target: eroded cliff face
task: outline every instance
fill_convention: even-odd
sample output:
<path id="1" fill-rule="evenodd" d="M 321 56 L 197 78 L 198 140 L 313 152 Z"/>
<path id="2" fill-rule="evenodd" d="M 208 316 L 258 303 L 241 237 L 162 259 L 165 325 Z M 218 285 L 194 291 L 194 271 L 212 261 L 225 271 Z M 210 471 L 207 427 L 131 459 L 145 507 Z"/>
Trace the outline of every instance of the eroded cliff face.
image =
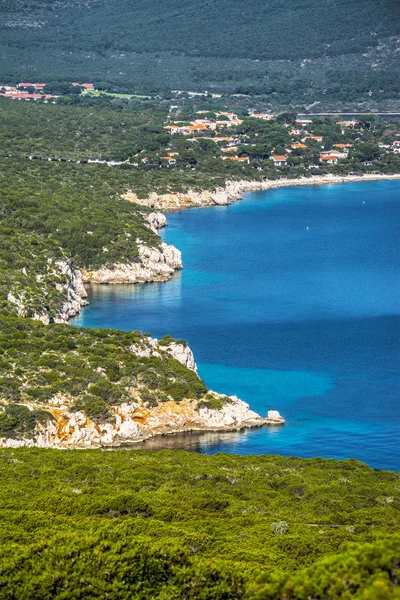
<path id="1" fill-rule="evenodd" d="M 157 435 L 163 435 L 189 431 L 238 430 L 243 428 L 263 426 L 265 420 L 249 409 L 249 405 L 232 396 L 229 403 L 225 403 L 221 409 L 215 410 L 201 407 L 201 400 L 185 399 L 178 403 L 172 400 L 160 403 L 157 407 L 149 408 L 136 392 L 132 391 L 132 401 L 111 408 L 112 418 L 106 421 L 92 420 L 82 411 L 73 412 L 73 398 L 60 394 L 47 403 L 46 409 L 53 417 L 46 422 L 38 424 L 32 437 L 23 439 L 0 438 L 0 448 L 19 447 L 76 448 L 118 447 L 122 444 L 136 443 Z M 208 402 L 211 396 L 216 399 L 227 397 L 214 393 L 207 395 Z M 32 410 L 41 408 L 32 402 L 29 406 Z"/>
<path id="2" fill-rule="evenodd" d="M 139 357 L 144 357 L 148 358 L 153 357 L 161 358 L 163 350 L 169 354 L 187 368 L 197 373 L 197 367 L 195 363 L 194 356 L 192 351 L 187 344 L 181 343 L 174 341 L 164 344 L 157 339 L 148 337 L 146 343 L 131 345 L 129 350 Z"/>
<path id="3" fill-rule="evenodd" d="M 27 290 L 10 290 L 8 294 L 7 300 L 16 307 L 16 312 L 18 316 L 26 318 L 27 317 L 42 321 L 44 324 L 48 324 L 51 320 L 59 323 L 64 322 L 79 313 L 82 307 L 89 303 L 85 300 L 87 293 L 83 284 L 80 271 L 72 266 L 71 261 L 66 258 L 64 260 L 52 261 L 48 261 L 46 272 L 36 274 L 36 280 L 39 284 L 43 281 L 43 297 L 41 303 L 41 307 L 35 310 L 31 309 L 32 301 Z M 49 279 L 53 279 L 53 285 L 62 299 L 57 313 L 54 316 L 46 305 L 46 287 L 49 287 Z"/>
<path id="4" fill-rule="evenodd" d="M 147 198 L 143 199 L 139 198 L 134 192 L 129 191 L 123 196 L 127 200 L 153 208 L 157 210 L 173 210 L 204 206 L 221 205 L 228 205 L 241 199 L 246 192 L 269 188 L 272 182 L 242 181 L 227 181 L 224 186 L 211 191 L 207 190 L 201 191 L 189 190 L 186 192 L 175 192 L 159 195 L 155 193 L 151 193 Z"/>
<path id="5" fill-rule="evenodd" d="M 133 283 L 156 282 L 165 281 L 171 278 L 175 270 L 182 268 L 182 263 L 181 252 L 173 246 L 162 243 L 159 248 L 150 248 L 143 245 L 139 246 L 139 260 L 137 263 L 125 264 L 121 263 L 95 270 L 90 270 L 82 269 L 82 280 L 86 283 Z"/>

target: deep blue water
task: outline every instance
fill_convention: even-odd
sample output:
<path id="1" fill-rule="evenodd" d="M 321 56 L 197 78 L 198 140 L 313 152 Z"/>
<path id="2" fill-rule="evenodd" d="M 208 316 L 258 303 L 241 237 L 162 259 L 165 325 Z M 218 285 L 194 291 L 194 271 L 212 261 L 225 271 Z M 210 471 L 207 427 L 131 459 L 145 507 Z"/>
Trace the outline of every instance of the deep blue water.
<path id="1" fill-rule="evenodd" d="M 194 351 L 200 374 L 211 389 L 241 397 L 261 414 L 276 408 L 288 421 L 283 428 L 264 428 L 243 433 L 179 436 L 148 443 L 147 447 L 178 446 L 207 452 L 270 453 L 308 457 L 356 458 L 378 468 L 400 469 L 400 345 L 400 273 L 400 181 L 379 181 L 315 187 L 291 187 L 249 194 L 240 202 L 228 207 L 202 208 L 170 214 L 164 240 L 182 249 L 184 270 L 167 283 L 130 286 L 95 286 L 90 294 L 90 304 L 73 323 L 82 326 L 146 330 L 159 337 L 167 333 L 187 340 Z"/>

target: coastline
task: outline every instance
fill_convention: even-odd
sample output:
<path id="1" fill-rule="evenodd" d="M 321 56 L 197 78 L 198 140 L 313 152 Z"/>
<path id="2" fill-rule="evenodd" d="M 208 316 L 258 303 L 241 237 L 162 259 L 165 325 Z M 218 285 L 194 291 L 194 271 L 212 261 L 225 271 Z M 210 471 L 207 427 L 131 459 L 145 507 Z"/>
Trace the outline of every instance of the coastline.
<path id="1" fill-rule="evenodd" d="M 239 181 L 227 181 L 224 186 L 211 191 L 207 190 L 198 191 L 192 190 L 185 192 L 175 192 L 159 195 L 153 192 L 146 199 L 141 199 L 129 189 L 123 196 L 126 200 L 149 207 L 155 210 L 172 212 L 178 210 L 193 208 L 229 205 L 242 199 L 244 194 L 253 191 L 266 191 L 273 188 L 297 186 L 329 185 L 342 183 L 393 180 L 400 180 L 400 174 L 389 175 L 383 174 L 365 174 L 361 175 L 348 175 L 344 176 L 332 175 L 320 175 L 309 177 L 302 177 L 294 179 L 283 179 L 256 181 L 243 180 Z"/>
<path id="2" fill-rule="evenodd" d="M 35 444 L 41 447 L 76 448 L 117 448 L 122 446 L 139 444 L 152 438 L 187 433 L 240 431 L 241 429 L 284 424 L 284 419 L 279 416 L 273 419 L 262 417 L 252 412 L 249 406 L 237 399 L 238 414 L 230 415 L 214 411 L 198 414 L 193 407 L 187 408 L 169 405 L 168 414 L 160 414 L 157 419 L 153 409 L 146 418 L 150 420 L 149 424 L 140 426 L 134 415 L 139 406 L 131 405 L 121 412 L 121 424 L 111 427 L 106 423 L 102 423 L 100 428 L 86 419 L 84 415 L 72 415 L 67 402 L 62 408 L 58 405 L 54 414 L 57 424 L 54 430 L 50 427 L 44 429 Z M 141 249 L 142 265 L 115 265 L 114 269 L 101 269 L 95 273 L 79 272 L 79 282 L 96 282 L 101 284 L 116 283 L 138 283 L 146 281 L 165 281 L 170 278 L 176 269 L 182 268 L 180 251 L 163 243 L 160 250 L 145 248 Z M 400 180 L 400 175 L 375 175 L 342 177 L 329 175 L 306 178 L 271 180 L 259 182 L 244 181 L 240 182 L 227 182 L 225 188 L 214 191 L 212 198 L 203 191 L 200 195 L 204 206 L 226 205 L 241 200 L 245 193 L 284 187 L 303 185 L 325 185 L 361 181 Z M 144 218 L 155 231 L 167 225 L 167 220 L 162 213 L 152 213 Z M 63 321 L 79 312 L 84 300 L 71 314 L 65 311 Z M 195 370 L 194 359 L 191 367 L 187 364 L 186 357 L 176 359 Z M 175 206 L 175 210 L 189 208 L 186 197 L 183 206 Z M 14 443 L 1 440 L 0 445 L 6 447 Z M 68 432 L 64 430 L 64 423 L 68 426 Z M 62 425 L 57 423 L 62 415 Z M 135 352 L 140 354 L 140 350 L 131 348 Z M 177 194 L 172 195 L 176 203 Z M 161 196 L 160 201 L 167 200 Z"/>

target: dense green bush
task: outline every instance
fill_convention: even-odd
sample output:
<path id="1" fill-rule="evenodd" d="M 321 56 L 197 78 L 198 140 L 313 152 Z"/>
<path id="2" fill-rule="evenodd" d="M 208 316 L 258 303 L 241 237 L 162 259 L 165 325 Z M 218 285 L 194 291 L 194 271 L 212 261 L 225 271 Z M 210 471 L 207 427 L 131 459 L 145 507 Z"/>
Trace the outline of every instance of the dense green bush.
<path id="1" fill-rule="evenodd" d="M 249 593 L 248 597 L 258 600 L 304 600 L 325 598 L 331 600 L 339 600 L 351 598 L 359 600 L 398 600 L 400 596 L 400 536 L 395 536 L 387 540 L 379 540 L 373 544 L 357 545 L 351 544 L 337 556 L 327 557 L 315 563 L 312 567 L 289 574 L 282 573 L 268 574 L 261 577 Z"/>
<path id="2" fill-rule="evenodd" d="M 204 455 L 179 451 L 57 451 L 33 449 L 0 450 L 1 493 L 0 498 L 0 597 L 21 600 L 105 598 L 119 599 L 281 600 L 391 600 L 398 597 L 400 538 L 393 535 L 399 527 L 399 473 L 375 471 L 356 461 L 311 460 L 265 456 Z M 270 526 L 285 520 L 289 528 L 285 535 L 275 535 Z"/>

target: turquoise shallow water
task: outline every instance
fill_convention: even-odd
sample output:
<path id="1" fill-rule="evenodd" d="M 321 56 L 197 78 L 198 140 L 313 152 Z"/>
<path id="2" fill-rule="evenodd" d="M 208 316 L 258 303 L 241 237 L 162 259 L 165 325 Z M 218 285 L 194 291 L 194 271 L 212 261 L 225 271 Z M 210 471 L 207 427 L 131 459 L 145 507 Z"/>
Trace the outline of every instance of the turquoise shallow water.
<path id="1" fill-rule="evenodd" d="M 135 286 L 94 286 L 90 293 L 90 304 L 73 323 L 81 326 L 138 329 L 160 336 L 167 334 L 187 339 L 196 356 L 200 374 L 211 389 L 240 396 L 262 415 L 269 409 L 278 409 L 288 419 L 285 427 L 234 433 L 177 436 L 148 442 L 146 447 L 182 447 L 205 452 L 269 453 L 337 458 L 355 457 L 377 468 L 400 469 L 400 426 L 399 277 L 400 181 L 338 184 L 330 186 L 291 187 L 249 194 L 240 202 L 228 207 L 204 208 L 170 214 L 168 227 L 163 234 L 165 241 L 181 248 L 185 269 L 167 283 Z"/>

